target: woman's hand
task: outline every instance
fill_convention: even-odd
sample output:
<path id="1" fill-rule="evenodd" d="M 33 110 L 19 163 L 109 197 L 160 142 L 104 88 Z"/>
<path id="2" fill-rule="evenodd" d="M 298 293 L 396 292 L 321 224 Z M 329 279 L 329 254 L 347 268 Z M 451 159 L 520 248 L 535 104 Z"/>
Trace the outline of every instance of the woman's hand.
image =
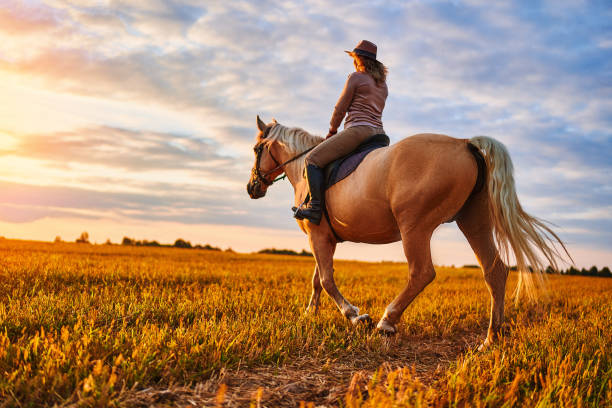
<path id="1" fill-rule="evenodd" d="M 326 137 L 325 136 L 326 141 L 328 139 L 337 133 L 337 131 L 335 131 L 329 130 L 329 131 Z"/>

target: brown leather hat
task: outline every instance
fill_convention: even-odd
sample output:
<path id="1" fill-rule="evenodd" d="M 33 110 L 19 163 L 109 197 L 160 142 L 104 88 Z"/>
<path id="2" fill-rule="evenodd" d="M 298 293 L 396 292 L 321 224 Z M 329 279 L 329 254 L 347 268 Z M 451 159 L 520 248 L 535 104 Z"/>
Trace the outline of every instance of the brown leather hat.
<path id="1" fill-rule="evenodd" d="M 375 44 L 367 40 L 363 40 L 357 44 L 353 51 L 344 51 L 350 55 L 356 54 L 358 55 L 367 57 L 376 60 L 377 48 Z"/>

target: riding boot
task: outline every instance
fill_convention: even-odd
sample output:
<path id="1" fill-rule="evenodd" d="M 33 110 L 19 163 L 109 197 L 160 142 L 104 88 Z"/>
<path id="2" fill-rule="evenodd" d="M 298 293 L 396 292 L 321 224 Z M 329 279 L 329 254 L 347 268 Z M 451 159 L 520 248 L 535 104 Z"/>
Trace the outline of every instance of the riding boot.
<path id="1" fill-rule="evenodd" d="M 323 170 L 318 166 L 311 164 L 307 164 L 306 169 L 306 176 L 310 193 L 310 199 L 306 205 L 302 204 L 299 208 L 294 208 L 294 217 L 298 219 L 303 219 L 305 218 L 319 226 L 322 215 L 322 201 L 324 178 Z"/>

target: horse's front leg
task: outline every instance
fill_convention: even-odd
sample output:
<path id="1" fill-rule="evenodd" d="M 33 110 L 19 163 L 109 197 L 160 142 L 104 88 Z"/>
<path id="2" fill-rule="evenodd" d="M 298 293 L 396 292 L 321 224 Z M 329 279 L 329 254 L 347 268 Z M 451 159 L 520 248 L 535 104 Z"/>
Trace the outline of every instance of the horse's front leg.
<path id="1" fill-rule="evenodd" d="M 408 306 L 427 285 L 432 282 L 435 277 L 435 270 L 431 259 L 430 244 L 431 233 L 421 233 L 416 231 L 410 234 L 406 233 L 402 233 L 402 237 L 404 249 L 408 262 L 408 267 L 409 276 L 407 284 L 392 302 L 387 307 L 383 317 L 380 320 L 377 326 L 378 330 L 383 334 L 388 335 L 393 335 L 397 333 L 397 326 L 403 313 Z"/>
<path id="2" fill-rule="evenodd" d="M 322 284 L 321 286 L 319 271 L 318 266 L 315 266 L 312 278 L 312 293 L 310 299 L 309 304 L 306 310 L 306 314 L 312 313 L 316 315 L 319 310 L 320 296 L 322 289 Z"/>
<path id="3" fill-rule="evenodd" d="M 340 292 L 335 283 L 333 275 L 333 257 L 336 246 L 335 240 L 327 235 L 319 234 L 312 230 L 309 234 L 310 245 L 317 264 L 321 286 L 335 302 L 341 313 L 355 325 L 362 322 L 371 323 L 371 318 L 366 314 L 360 315 L 358 307 L 352 305 Z M 314 283 L 313 285 L 313 296 L 314 294 Z"/>

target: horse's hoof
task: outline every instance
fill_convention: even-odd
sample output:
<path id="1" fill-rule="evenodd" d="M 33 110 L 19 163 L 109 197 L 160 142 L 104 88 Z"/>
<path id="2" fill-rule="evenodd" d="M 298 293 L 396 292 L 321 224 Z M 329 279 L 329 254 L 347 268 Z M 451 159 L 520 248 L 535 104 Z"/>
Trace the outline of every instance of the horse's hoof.
<path id="1" fill-rule="evenodd" d="M 478 347 L 478 351 L 480 352 L 484 351 L 489 347 L 491 343 L 490 343 L 489 339 L 485 339 L 485 341 Z"/>
<path id="2" fill-rule="evenodd" d="M 364 315 L 359 315 L 352 318 L 351 321 L 353 325 L 364 324 L 369 327 L 373 326 L 373 322 L 371 318 L 368 314 L 362 314 Z"/>
<path id="3" fill-rule="evenodd" d="M 393 336 L 397 333 L 397 329 L 395 326 L 384 319 L 381 319 L 377 325 L 377 329 L 379 333 L 383 335 L 388 337 Z"/>
<path id="4" fill-rule="evenodd" d="M 304 312 L 304 316 L 308 317 L 309 316 L 316 316 L 318 313 L 318 309 L 314 308 L 306 308 Z"/>

